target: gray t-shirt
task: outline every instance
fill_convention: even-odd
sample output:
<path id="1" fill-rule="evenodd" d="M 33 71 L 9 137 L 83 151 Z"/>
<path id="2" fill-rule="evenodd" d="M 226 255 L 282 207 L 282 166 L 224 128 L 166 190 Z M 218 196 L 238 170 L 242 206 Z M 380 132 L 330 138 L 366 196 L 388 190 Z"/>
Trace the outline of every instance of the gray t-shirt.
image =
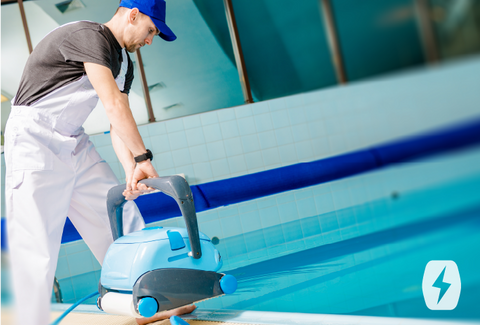
<path id="1" fill-rule="evenodd" d="M 86 21 L 80 21 L 61 26 L 50 33 L 37 45 L 27 61 L 15 99 L 14 105 L 29 106 L 55 90 L 80 79 L 85 73 L 84 62 L 97 63 L 110 69 L 115 79 L 120 74 L 122 59 L 122 48 L 108 27 L 98 23 Z M 133 79 L 133 64 L 128 54 L 128 66 L 123 93 L 129 93 Z"/>

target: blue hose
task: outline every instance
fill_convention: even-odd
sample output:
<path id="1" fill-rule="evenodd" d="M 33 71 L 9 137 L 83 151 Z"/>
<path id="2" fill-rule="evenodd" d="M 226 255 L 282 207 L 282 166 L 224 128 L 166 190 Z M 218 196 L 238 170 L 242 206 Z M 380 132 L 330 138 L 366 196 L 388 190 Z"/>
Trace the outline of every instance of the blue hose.
<path id="1" fill-rule="evenodd" d="M 58 318 L 50 325 L 57 325 L 62 321 L 64 317 L 74 309 L 80 304 L 86 300 L 99 294 L 98 291 L 96 291 L 81 299 L 70 307 Z"/>

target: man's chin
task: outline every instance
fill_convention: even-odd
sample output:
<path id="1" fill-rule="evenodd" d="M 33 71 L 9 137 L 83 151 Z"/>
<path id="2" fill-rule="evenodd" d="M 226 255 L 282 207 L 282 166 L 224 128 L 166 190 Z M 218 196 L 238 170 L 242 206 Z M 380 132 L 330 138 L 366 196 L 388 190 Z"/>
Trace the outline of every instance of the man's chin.
<path id="1" fill-rule="evenodd" d="M 127 46 L 126 49 L 129 53 L 135 53 L 137 48 L 137 46 L 133 45 L 129 45 L 131 46 Z"/>

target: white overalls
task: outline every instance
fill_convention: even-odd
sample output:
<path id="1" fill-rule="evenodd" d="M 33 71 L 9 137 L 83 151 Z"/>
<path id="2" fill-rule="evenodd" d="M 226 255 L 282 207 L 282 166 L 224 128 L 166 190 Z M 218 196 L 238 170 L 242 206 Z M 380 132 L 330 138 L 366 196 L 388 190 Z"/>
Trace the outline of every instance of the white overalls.
<path id="1" fill-rule="evenodd" d="M 106 209 L 106 195 L 109 189 L 118 184 L 118 180 L 106 162 L 100 157 L 82 126 L 88 116 L 98 102 L 98 96 L 85 74 L 81 79 L 56 90 L 41 99 L 29 107 L 13 106 L 5 131 L 6 189 L 7 224 L 10 255 L 17 319 L 20 324 L 43 325 L 50 324 L 50 304 L 53 282 L 64 224 L 68 216 L 97 259 L 101 264 L 109 246 L 113 241 Z M 134 202 L 128 202 L 124 210 L 125 233 L 141 229 L 146 226 Z M 128 66 L 127 53 L 122 49 L 123 59 L 120 75 L 115 79 L 120 91 L 124 89 L 125 77 Z"/>

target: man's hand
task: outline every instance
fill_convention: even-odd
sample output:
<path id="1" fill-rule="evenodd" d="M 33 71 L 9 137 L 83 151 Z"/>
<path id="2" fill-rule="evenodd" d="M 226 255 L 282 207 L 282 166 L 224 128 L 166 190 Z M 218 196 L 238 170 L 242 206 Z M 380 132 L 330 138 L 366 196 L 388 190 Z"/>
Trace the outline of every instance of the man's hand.
<path id="1" fill-rule="evenodd" d="M 142 184 L 138 184 L 139 181 L 143 179 L 150 178 L 154 178 L 158 177 L 158 174 L 149 159 L 146 160 L 138 163 L 137 163 L 133 172 L 132 178 L 129 185 L 128 183 L 127 185 L 127 189 L 136 190 L 140 188 L 138 187 L 144 185 Z"/>
<path id="2" fill-rule="evenodd" d="M 154 191 L 154 189 L 143 184 L 139 184 L 137 190 L 127 190 L 127 189 L 122 193 L 125 197 L 126 200 L 134 200 L 140 196 L 140 195 L 149 193 L 153 191 Z"/>
<path id="3" fill-rule="evenodd" d="M 136 199 L 140 195 L 149 193 L 155 190 L 154 188 L 148 187 L 144 184 L 138 182 L 143 179 L 150 178 L 154 178 L 159 177 L 153 166 L 150 160 L 146 160 L 139 163 L 131 170 L 127 172 L 126 183 L 126 189 L 123 193 L 127 200 L 132 200 Z"/>

